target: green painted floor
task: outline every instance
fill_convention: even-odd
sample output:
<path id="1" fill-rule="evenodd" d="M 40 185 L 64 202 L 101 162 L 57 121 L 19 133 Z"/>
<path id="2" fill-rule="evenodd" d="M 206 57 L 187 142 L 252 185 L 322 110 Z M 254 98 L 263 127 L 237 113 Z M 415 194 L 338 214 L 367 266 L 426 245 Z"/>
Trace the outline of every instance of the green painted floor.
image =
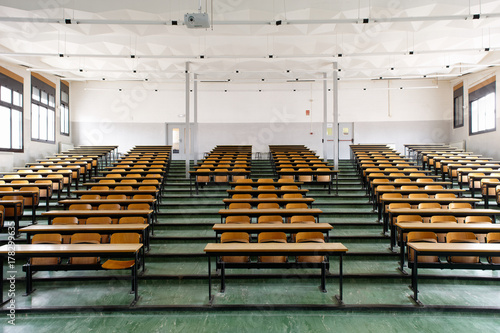
<path id="1" fill-rule="evenodd" d="M 371 311 L 343 311 L 273 310 L 270 306 L 254 311 L 200 311 L 196 312 L 188 311 L 157 311 L 119 312 L 103 313 L 98 311 L 87 313 L 31 314 L 17 318 L 16 327 L 3 327 L 4 332 L 28 333 L 71 332 L 104 332 L 108 333 L 143 332 L 219 332 L 223 333 L 244 332 L 345 332 L 360 333 L 371 332 L 398 333 L 403 332 L 407 333 L 480 332 L 498 332 L 499 316 L 484 314 L 472 314 L 465 312 L 444 313 L 440 311 L 427 312 Z"/>
<path id="2" fill-rule="evenodd" d="M 388 237 L 382 234 L 382 228 L 358 180 L 352 179 L 353 166 L 347 162 L 341 163 L 341 170 L 350 173 L 338 196 L 330 195 L 320 187 L 313 188 L 308 196 L 317 196 L 317 207 L 325 210 L 320 222 L 330 223 L 335 227 L 330 234 L 333 241 L 343 243 L 350 250 L 344 258 L 344 305 L 340 305 L 335 297 L 339 287 L 337 258 L 332 258 L 326 293 L 319 292 L 320 269 L 227 269 L 226 292 L 221 294 L 219 278 L 215 277 L 212 284 L 213 306 L 209 304 L 208 293 L 207 262 L 202 249 L 215 238 L 211 226 L 221 221 L 217 211 L 224 207 L 222 199 L 227 197 L 223 189 L 204 188 L 198 196 L 189 196 L 189 182 L 174 175 L 184 173 L 183 164 L 173 161 L 169 180 L 176 185 L 166 186 L 159 219 L 146 262 L 147 271 L 140 275 L 139 286 L 140 299 L 135 307 L 129 306 L 133 299 L 130 289 L 129 272 L 85 271 L 59 272 L 38 272 L 34 275 L 36 291 L 28 296 L 22 296 L 25 287 L 21 261 L 15 265 L 19 278 L 16 282 L 16 327 L 8 324 L 7 310 L 4 305 L 0 326 L 4 332 L 267 332 L 484 332 L 500 332 L 500 271 L 424 270 L 419 281 L 419 298 L 425 306 L 417 306 L 410 297 L 409 276 L 399 272 L 398 254 L 390 251 Z M 257 162 L 264 172 L 268 172 L 264 162 Z M 24 219 L 21 225 L 29 225 L 28 219 Z M 39 223 L 45 223 L 44 218 L 38 217 Z"/>

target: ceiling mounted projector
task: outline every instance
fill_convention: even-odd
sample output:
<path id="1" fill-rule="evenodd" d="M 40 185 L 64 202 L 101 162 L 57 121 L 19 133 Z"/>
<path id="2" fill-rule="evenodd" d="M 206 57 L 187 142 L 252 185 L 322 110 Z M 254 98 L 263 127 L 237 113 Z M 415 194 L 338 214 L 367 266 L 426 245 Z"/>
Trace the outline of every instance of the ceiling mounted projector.
<path id="1" fill-rule="evenodd" d="M 184 19 L 185 25 L 189 28 L 210 28 L 210 22 L 209 17 L 207 13 L 189 13 L 185 14 Z"/>

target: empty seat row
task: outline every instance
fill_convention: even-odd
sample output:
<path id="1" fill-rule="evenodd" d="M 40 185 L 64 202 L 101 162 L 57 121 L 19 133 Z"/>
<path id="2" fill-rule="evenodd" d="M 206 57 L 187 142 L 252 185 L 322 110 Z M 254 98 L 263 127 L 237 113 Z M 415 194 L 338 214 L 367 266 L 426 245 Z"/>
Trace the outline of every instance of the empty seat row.
<path id="1" fill-rule="evenodd" d="M 287 235 L 283 232 L 261 232 L 258 236 L 258 243 L 287 243 Z M 221 235 L 221 243 L 250 243 L 250 237 L 248 233 L 242 232 L 226 232 Z M 324 235 L 320 232 L 300 232 L 295 235 L 295 243 L 304 243 L 308 242 L 313 243 L 324 243 Z M 288 258 L 285 256 L 259 256 L 257 260 L 264 263 L 282 263 L 287 262 Z M 251 261 L 249 256 L 224 256 L 220 258 L 222 262 L 228 262 L 235 263 L 240 262 L 242 263 Z M 324 262 L 324 257 L 322 256 L 296 256 L 296 262 Z"/>
<path id="2" fill-rule="evenodd" d="M 297 216 L 292 216 L 286 219 L 285 218 L 285 222 L 294 223 L 316 223 L 315 217 L 311 215 L 295 215 Z M 228 224 L 250 224 L 251 220 L 249 216 L 234 215 L 226 216 L 225 223 Z M 283 223 L 284 220 L 282 216 L 278 215 L 264 215 L 257 218 L 257 223 L 269 223 L 278 224 Z"/>
<path id="3" fill-rule="evenodd" d="M 479 243 L 480 241 L 473 232 L 449 232 L 445 234 L 445 239 L 446 243 Z M 433 232 L 425 231 L 415 231 L 407 233 L 407 243 L 419 242 L 434 243 L 441 242 L 438 235 Z M 452 263 L 479 263 L 479 256 L 474 256 L 466 257 L 462 256 L 456 257 L 451 256 L 446 259 Z M 496 232 L 494 233 L 488 233 L 486 237 L 486 243 L 500 243 L 500 233 Z M 438 262 L 441 260 L 436 256 L 419 256 L 418 262 Z M 500 257 L 488 257 L 488 262 L 491 263 L 500 264 Z M 414 253 L 410 248 L 408 251 L 408 262 L 414 262 Z"/>

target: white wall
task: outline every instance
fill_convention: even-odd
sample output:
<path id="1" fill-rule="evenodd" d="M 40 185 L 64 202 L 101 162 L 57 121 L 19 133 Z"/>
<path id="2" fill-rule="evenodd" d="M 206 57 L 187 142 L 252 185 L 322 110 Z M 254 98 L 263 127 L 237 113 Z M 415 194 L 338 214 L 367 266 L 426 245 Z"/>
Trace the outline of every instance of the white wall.
<path id="1" fill-rule="evenodd" d="M 198 159 L 202 157 L 203 152 L 207 152 L 211 150 L 218 144 L 251 144 L 253 152 L 269 152 L 269 144 L 290 144 L 305 145 L 320 154 L 322 153 L 321 134 L 321 123 L 306 123 L 292 122 L 288 123 L 271 122 L 267 123 L 232 123 L 228 124 L 204 123 L 199 125 L 199 149 Z"/>
<path id="2" fill-rule="evenodd" d="M 450 119 L 445 115 L 452 111 L 448 98 L 450 84 L 446 81 L 438 82 L 434 80 L 396 80 L 390 81 L 378 80 L 380 81 L 354 82 L 347 82 L 341 83 L 339 91 L 339 122 L 378 122 L 385 121 L 389 122 L 396 121 L 432 121 Z"/>
<path id="3" fill-rule="evenodd" d="M 453 113 L 450 114 L 450 138 L 451 142 L 456 142 L 465 140 L 467 150 L 488 157 L 493 157 L 496 161 L 500 160 L 500 126 L 499 128 L 500 123 L 499 119 L 500 115 L 500 99 L 499 95 L 500 89 L 498 81 L 500 77 L 500 69 L 489 69 L 476 74 L 465 76 L 459 80 L 454 80 L 450 87 L 451 95 L 453 92 L 453 86 L 455 86 L 461 82 L 464 84 L 464 105 L 466 106 L 464 112 L 464 126 L 453 130 Z M 477 84 L 492 76 L 492 75 L 496 75 L 497 79 L 496 88 L 496 131 L 492 132 L 474 135 L 469 135 L 469 110 L 468 106 L 469 102 L 468 97 L 468 89 Z"/>
<path id="4" fill-rule="evenodd" d="M 136 145 L 163 145 L 167 144 L 166 137 L 166 126 L 163 122 L 157 123 L 143 123 L 121 122 L 114 123 L 112 122 L 80 122 L 72 124 L 72 131 L 74 140 L 80 145 L 119 145 L 119 152 L 126 152 Z"/>
<path id="5" fill-rule="evenodd" d="M 75 82 L 72 86 L 71 96 L 72 106 L 76 111 L 71 119 L 76 122 L 117 122 L 150 123 L 153 118 L 155 122 L 184 122 L 185 118 L 178 116 L 185 114 L 185 90 L 183 83 L 175 84 L 159 84 L 144 82 Z M 307 83 L 307 91 L 302 90 L 293 92 L 291 87 L 285 90 L 282 85 L 238 85 L 215 84 L 199 83 L 198 97 L 199 123 L 269 122 L 271 114 L 287 112 L 287 122 L 309 122 L 311 118 L 305 115 L 305 109 L 311 110 L 311 91 Z M 313 121 L 321 121 L 323 112 L 323 95 L 322 90 L 316 89 L 313 93 L 312 111 Z M 191 117 L 193 117 L 193 101 L 191 101 Z M 257 92 L 259 89 L 268 89 L 261 92 Z M 317 83 L 315 88 L 321 88 Z"/>
<path id="6" fill-rule="evenodd" d="M 274 84 L 200 83 L 198 96 L 199 152 L 209 151 L 217 144 L 253 144 L 255 151 L 266 151 L 268 144 L 294 143 L 307 145 L 321 154 L 322 150 L 323 91 L 321 82 L 313 83 Z M 185 122 L 185 99 L 184 84 L 158 84 L 143 82 L 81 82 L 72 84 L 71 101 L 74 140 L 76 144 L 118 144 L 123 153 L 135 144 L 165 144 L 165 123 Z M 449 142 L 449 117 L 451 113 L 450 82 L 437 82 L 433 80 L 395 81 L 339 82 L 339 122 L 355 122 L 355 143 L 368 142 L 396 143 L 401 151 L 404 143 L 435 142 Z M 333 120 L 332 101 L 332 91 L 328 95 L 328 122 Z M 306 117 L 306 110 L 311 110 L 311 115 Z"/>
<path id="7" fill-rule="evenodd" d="M 185 121 L 177 115 L 185 113 L 183 85 L 160 85 L 144 82 L 73 82 L 70 91 L 71 96 L 72 121 L 78 123 L 82 122 L 105 123 L 140 123 L 165 122 L 174 120 L 179 121 Z"/>
<path id="8" fill-rule="evenodd" d="M 71 144 L 71 137 L 60 135 L 60 114 L 59 110 L 60 98 L 60 82 L 59 78 L 49 75 L 42 75 L 56 84 L 56 129 L 55 144 L 35 142 L 31 140 L 31 72 L 27 71 L 24 67 L 15 66 L 0 62 L 1 66 L 18 75 L 24 78 L 23 92 L 24 96 L 24 152 L 20 153 L 0 152 L 0 171 L 12 171 L 14 167 L 23 167 L 25 163 L 32 162 L 38 159 L 46 157 L 58 152 L 58 146 L 59 142 Z"/>

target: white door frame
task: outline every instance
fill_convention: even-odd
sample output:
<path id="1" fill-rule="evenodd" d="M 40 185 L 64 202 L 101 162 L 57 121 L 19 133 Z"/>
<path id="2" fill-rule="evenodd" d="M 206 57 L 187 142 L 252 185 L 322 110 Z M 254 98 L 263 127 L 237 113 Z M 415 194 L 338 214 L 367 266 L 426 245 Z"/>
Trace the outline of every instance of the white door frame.
<path id="1" fill-rule="evenodd" d="M 186 123 L 174 122 L 176 123 L 166 123 L 166 139 L 167 145 L 173 145 L 172 138 L 172 129 L 179 128 L 179 150 L 176 154 L 172 148 L 172 160 L 186 160 L 186 148 L 185 143 L 188 142 L 187 137 L 187 132 Z"/>

